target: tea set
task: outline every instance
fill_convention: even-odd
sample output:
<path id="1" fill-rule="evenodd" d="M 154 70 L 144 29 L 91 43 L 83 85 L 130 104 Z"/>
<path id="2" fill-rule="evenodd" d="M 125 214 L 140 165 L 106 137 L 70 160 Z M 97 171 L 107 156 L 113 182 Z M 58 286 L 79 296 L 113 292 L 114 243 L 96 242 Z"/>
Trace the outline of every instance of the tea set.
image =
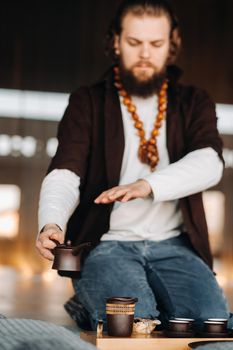
<path id="1" fill-rule="evenodd" d="M 160 320 L 155 320 L 139 318 L 134 318 L 135 305 L 138 300 L 137 298 L 127 297 L 111 297 L 106 300 L 107 333 L 111 336 L 118 337 L 129 337 L 132 333 L 145 334 L 149 334 L 155 330 L 156 326 L 161 324 Z M 197 335 L 201 337 L 229 337 L 229 332 L 227 329 L 227 319 L 214 318 L 210 318 L 203 322 L 203 332 L 199 335 L 195 330 L 195 320 L 187 318 L 175 318 L 169 320 L 167 329 L 164 332 L 166 337 L 193 337 Z M 69 240 L 66 245 L 55 241 L 56 246 L 53 250 L 54 258 L 52 269 L 56 269 L 61 273 L 79 273 L 81 270 L 82 261 L 84 254 L 88 252 L 92 246 L 91 242 L 83 243 L 73 247 Z M 97 328 L 98 332 L 101 332 L 104 328 L 100 322 Z"/>
<path id="2" fill-rule="evenodd" d="M 113 297 L 107 299 L 106 303 L 107 331 L 108 335 L 116 337 L 129 337 L 132 333 L 143 334 L 150 334 L 155 330 L 156 326 L 162 323 L 158 320 L 152 320 L 140 318 L 134 318 L 135 303 L 139 300 L 137 298 L 123 297 Z M 191 338 L 196 336 L 201 337 L 215 338 L 230 337 L 229 332 L 227 329 L 227 319 L 217 319 L 210 318 L 203 323 L 203 331 L 198 333 L 195 329 L 195 320 L 187 318 L 175 318 L 168 321 L 168 328 L 164 330 L 164 335 L 167 337 L 180 338 L 189 337 Z"/>

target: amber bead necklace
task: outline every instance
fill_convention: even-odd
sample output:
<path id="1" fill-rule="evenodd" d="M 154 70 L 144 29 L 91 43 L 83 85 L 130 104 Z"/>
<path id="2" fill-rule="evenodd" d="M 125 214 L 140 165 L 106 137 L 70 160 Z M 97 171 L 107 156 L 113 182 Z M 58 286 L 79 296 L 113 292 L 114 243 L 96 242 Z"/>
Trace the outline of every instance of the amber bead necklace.
<path id="1" fill-rule="evenodd" d="M 138 156 L 141 162 L 148 164 L 150 167 L 151 171 L 154 171 L 159 161 L 159 157 L 156 138 L 159 134 L 159 130 L 162 125 L 162 121 L 166 118 L 167 102 L 167 93 L 168 83 L 166 79 L 163 83 L 160 90 L 158 96 L 158 112 L 155 121 L 153 130 L 152 130 L 150 138 L 146 141 L 145 135 L 145 131 L 143 127 L 143 123 L 140 119 L 136 111 L 136 107 L 133 103 L 131 98 L 124 88 L 121 82 L 119 71 L 119 67 L 115 65 L 114 70 L 115 85 L 118 90 L 119 94 L 123 99 L 123 103 L 127 108 L 128 111 L 131 115 L 134 122 L 134 126 L 138 131 L 140 142 L 138 152 Z"/>

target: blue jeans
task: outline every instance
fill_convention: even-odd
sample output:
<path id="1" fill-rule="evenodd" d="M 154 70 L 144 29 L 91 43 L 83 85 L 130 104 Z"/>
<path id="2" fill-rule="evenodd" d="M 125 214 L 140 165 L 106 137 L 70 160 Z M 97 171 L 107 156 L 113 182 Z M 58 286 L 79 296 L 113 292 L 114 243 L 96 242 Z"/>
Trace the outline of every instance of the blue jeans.
<path id="1" fill-rule="evenodd" d="M 93 330 L 95 329 L 99 318 L 106 322 L 105 311 L 106 298 L 113 296 L 129 296 L 138 298 L 135 311 L 135 317 L 150 318 L 159 318 L 165 328 L 169 319 L 175 317 L 195 318 L 196 326 L 201 330 L 203 321 L 209 318 L 229 318 L 225 297 L 218 285 L 212 271 L 193 250 L 186 235 L 182 234 L 177 237 L 158 242 L 150 241 L 103 241 L 91 252 L 85 261 L 80 279 L 73 279 L 73 285 L 78 298 L 87 310 L 90 316 L 90 320 Z M 232 320 L 229 320 L 229 327 L 232 327 Z"/>

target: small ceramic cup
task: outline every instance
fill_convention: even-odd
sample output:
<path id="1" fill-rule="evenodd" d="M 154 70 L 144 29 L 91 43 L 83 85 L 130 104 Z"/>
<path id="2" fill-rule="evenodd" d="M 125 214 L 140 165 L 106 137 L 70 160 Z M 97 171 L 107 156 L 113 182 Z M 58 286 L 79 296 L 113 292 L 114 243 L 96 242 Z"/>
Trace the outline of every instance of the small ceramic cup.
<path id="1" fill-rule="evenodd" d="M 190 318 L 174 318 L 174 320 L 183 321 L 190 323 L 189 324 L 189 330 L 192 330 L 194 328 L 194 324 L 195 320 Z"/>
<path id="2" fill-rule="evenodd" d="M 208 318 L 208 321 L 217 322 L 223 322 L 224 323 L 224 327 L 226 331 L 227 330 L 227 326 L 228 320 L 224 318 Z"/>
<path id="3" fill-rule="evenodd" d="M 206 321 L 204 321 L 204 332 L 209 333 L 220 333 L 225 332 L 226 328 L 224 322 L 208 320 Z"/>
<path id="4" fill-rule="evenodd" d="M 190 329 L 190 323 L 188 321 L 180 320 L 172 319 L 174 320 L 169 320 L 169 331 L 176 332 L 188 332 Z"/>

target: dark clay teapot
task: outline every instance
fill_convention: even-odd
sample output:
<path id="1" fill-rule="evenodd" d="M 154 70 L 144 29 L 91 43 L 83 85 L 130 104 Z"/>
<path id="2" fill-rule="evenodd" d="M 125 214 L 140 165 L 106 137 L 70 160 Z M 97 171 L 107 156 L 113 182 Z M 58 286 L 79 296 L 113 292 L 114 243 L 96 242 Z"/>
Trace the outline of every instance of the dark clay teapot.
<path id="1" fill-rule="evenodd" d="M 57 241 L 53 240 L 57 245 L 53 250 L 54 257 L 54 261 L 51 269 L 55 269 L 60 271 L 75 272 L 80 272 L 81 268 L 82 259 L 83 253 L 87 251 L 87 249 L 91 247 L 91 242 L 82 243 L 82 244 L 75 246 L 71 246 L 71 241 L 67 241 L 67 244 L 61 244 Z"/>

